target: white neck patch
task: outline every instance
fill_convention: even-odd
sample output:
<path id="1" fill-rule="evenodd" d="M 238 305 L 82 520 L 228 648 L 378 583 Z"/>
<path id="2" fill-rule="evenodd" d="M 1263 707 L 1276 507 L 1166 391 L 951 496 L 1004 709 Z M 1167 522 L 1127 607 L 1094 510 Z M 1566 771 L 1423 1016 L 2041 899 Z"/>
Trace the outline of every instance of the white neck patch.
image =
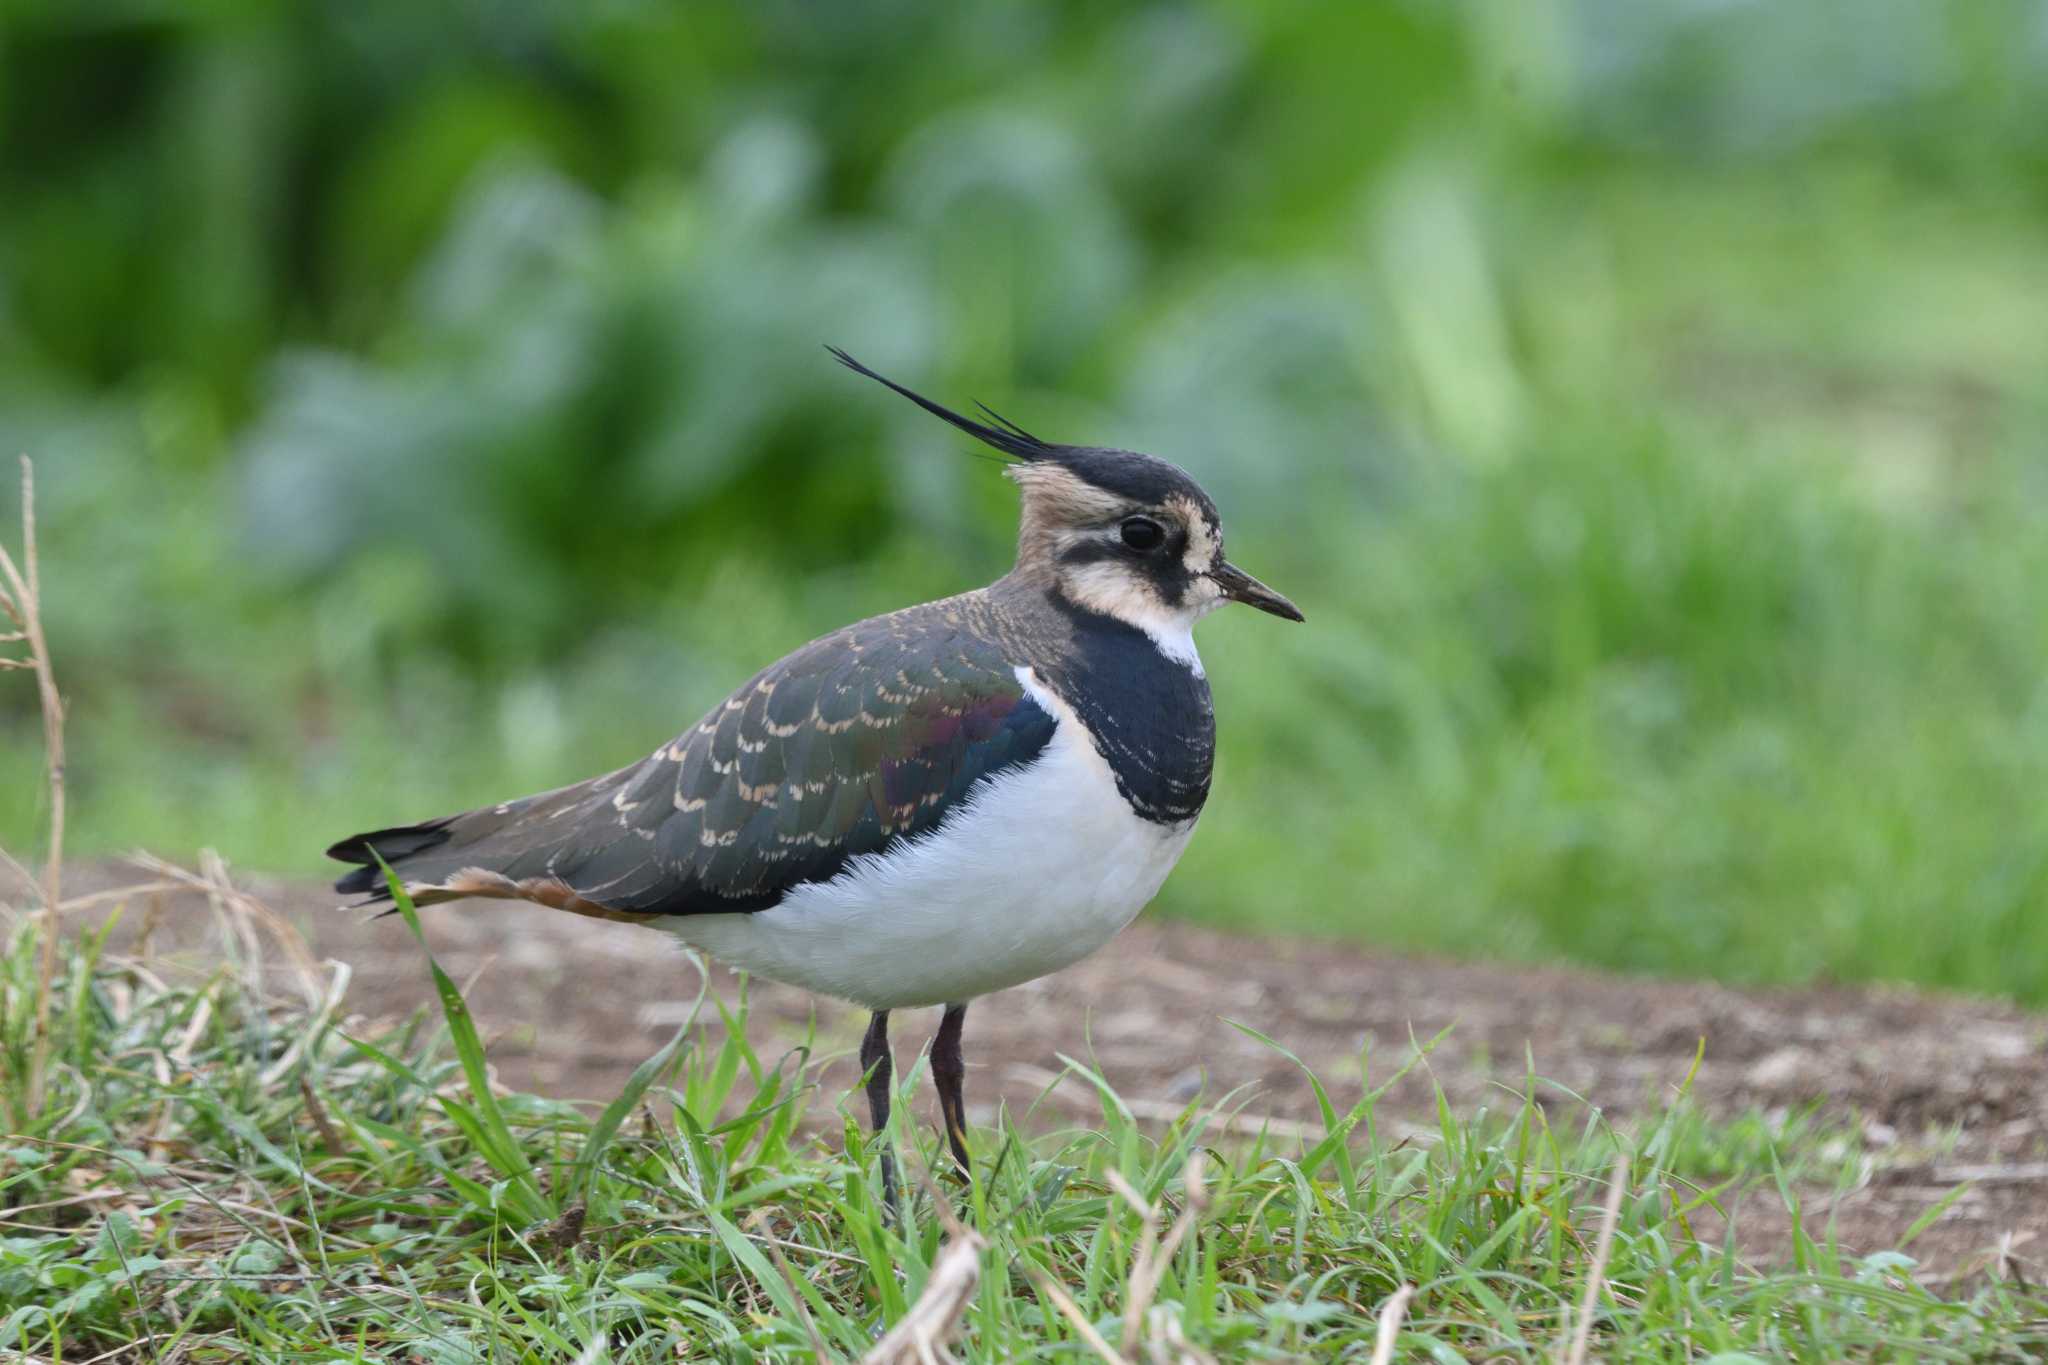
<path id="1" fill-rule="evenodd" d="M 1192 637 L 1192 618 L 1161 626 L 1145 623 L 1135 623 L 1155 644 L 1165 657 L 1188 668 L 1198 677 L 1206 677 L 1205 671 Z"/>
<path id="2" fill-rule="evenodd" d="M 1192 670 L 1197 677 L 1206 676 L 1192 637 L 1194 623 L 1224 603 L 1219 588 L 1207 577 L 1196 579 L 1189 604 L 1170 609 L 1136 576 L 1113 563 L 1088 564 L 1063 576 L 1061 587 L 1078 605 L 1108 615 L 1145 633 L 1164 656 Z"/>

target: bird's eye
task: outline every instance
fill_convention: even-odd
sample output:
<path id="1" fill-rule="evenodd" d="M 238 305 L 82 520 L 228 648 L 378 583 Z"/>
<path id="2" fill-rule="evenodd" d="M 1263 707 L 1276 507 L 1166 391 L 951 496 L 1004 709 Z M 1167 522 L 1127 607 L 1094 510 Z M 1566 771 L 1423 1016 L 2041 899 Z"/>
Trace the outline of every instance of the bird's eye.
<path id="1" fill-rule="evenodd" d="M 1148 517 L 1134 516 L 1124 520 L 1119 528 L 1123 545 L 1144 554 L 1158 549 L 1166 540 L 1166 532 L 1158 522 Z"/>

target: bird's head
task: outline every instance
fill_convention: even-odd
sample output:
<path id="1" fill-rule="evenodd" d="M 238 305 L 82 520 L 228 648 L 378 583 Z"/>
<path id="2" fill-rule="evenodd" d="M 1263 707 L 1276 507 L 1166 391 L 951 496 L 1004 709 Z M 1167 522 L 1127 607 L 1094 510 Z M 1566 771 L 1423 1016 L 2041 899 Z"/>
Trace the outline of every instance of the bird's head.
<path id="1" fill-rule="evenodd" d="M 1290 601 L 1225 559 L 1221 524 L 1213 501 L 1184 469 L 1138 452 L 1045 443 L 984 407 L 988 423 L 965 417 L 870 370 L 845 352 L 830 348 L 842 364 L 881 383 L 1011 458 L 1005 472 L 1023 491 L 1018 572 L 1045 581 L 1075 605 L 1120 619 L 1161 640 L 1184 636 L 1196 620 L 1232 600 L 1296 622 L 1305 619 Z"/>

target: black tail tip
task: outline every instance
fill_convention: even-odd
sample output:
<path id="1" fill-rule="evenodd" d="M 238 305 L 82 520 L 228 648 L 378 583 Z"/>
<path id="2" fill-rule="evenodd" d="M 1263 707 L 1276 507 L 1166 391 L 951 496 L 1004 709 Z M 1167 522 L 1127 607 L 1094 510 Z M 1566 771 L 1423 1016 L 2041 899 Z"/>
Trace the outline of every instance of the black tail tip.
<path id="1" fill-rule="evenodd" d="M 409 826 L 395 827 L 353 835 L 334 844 L 326 850 L 326 856 L 335 860 L 360 865 L 334 882 L 335 890 L 345 894 L 368 894 L 374 899 L 389 897 L 389 888 L 378 860 L 394 866 L 404 860 L 445 843 L 449 838 L 448 821 L 444 819 Z"/>
<path id="2" fill-rule="evenodd" d="M 354 870 L 336 880 L 332 885 L 335 892 L 346 895 L 366 895 L 372 902 L 391 898 L 389 887 L 384 881 L 381 870 L 371 867 Z"/>

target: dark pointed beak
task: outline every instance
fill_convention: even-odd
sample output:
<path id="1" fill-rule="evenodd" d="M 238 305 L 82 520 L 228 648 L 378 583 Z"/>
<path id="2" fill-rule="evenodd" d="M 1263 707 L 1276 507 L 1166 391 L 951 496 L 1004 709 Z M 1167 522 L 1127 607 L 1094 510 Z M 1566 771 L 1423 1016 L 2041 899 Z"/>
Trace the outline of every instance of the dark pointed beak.
<path id="1" fill-rule="evenodd" d="M 1210 575 L 1219 586 L 1225 598 L 1295 622 L 1302 622 L 1305 618 L 1298 608 L 1285 597 L 1229 562 L 1224 560 Z"/>

